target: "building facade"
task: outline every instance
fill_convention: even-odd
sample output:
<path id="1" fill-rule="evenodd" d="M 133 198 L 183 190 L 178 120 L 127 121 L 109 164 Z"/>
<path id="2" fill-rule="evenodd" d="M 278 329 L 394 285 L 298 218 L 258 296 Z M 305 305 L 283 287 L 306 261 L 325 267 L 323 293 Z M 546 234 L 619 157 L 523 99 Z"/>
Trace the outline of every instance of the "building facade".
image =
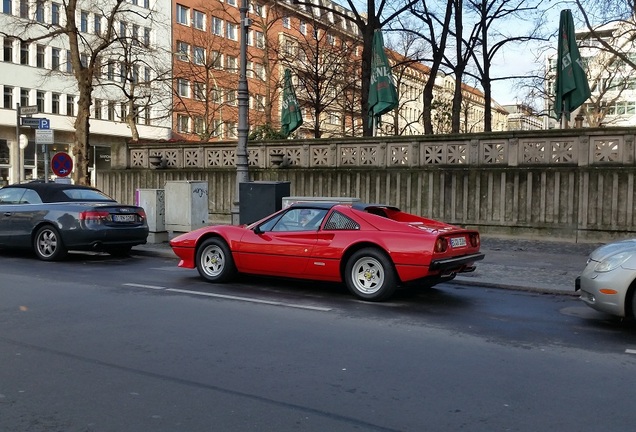
<path id="1" fill-rule="evenodd" d="M 49 156 L 58 151 L 69 151 L 74 139 L 74 123 L 78 108 L 78 86 L 73 74 L 70 40 L 66 34 L 47 38 L 49 33 L 66 27 L 65 3 L 54 1 L 4 0 L 0 17 L 0 24 L 7 36 L 0 35 L 3 52 L 0 62 L 0 84 L 3 96 L 0 106 L 0 184 L 4 184 L 43 177 L 43 145 L 36 147 L 35 128 L 21 124 L 29 122 L 24 117 L 45 118 L 53 131 L 54 143 L 45 147 Z M 169 139 L 171 124 L 160 101 L 164 100 L 165 86 L 156 77 L 161 64 L 170 66 L 170 45 L 168 40 L 170 16 L 170 2 L 166 0 L 132 0 L 124 6 L 127 12 L 108 14 L 108 5 L 99 5 L 88 1 L 80 1 L 75 16 L 80 43 L 81 61 L 84 66 L 93 63 L 96 67 L 90 125 L 90 143 L 94 167 L 108 161 L 109 147 L 112 142 L 131 138 L 132 132 L 127 117 L 133 121 L 139 137 L 145 139 Z M 108 48 L 101 51 L 99 56 L 91 58 L 96 45 L 108 40 L 109 28 L 119 42 L 110 41 Z M 37 114 L 19 115 L 18 104 L 24 112 L 26 107 Z M 20 173 L 22 164 L 25 172 Z"/>

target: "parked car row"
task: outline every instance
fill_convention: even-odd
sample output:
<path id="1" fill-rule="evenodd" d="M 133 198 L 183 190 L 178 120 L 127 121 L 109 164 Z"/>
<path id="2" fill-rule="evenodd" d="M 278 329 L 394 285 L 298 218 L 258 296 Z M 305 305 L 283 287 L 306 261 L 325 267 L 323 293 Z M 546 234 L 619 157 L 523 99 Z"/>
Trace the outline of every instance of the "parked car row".
<path id="1" fill-rule="evenodd" d="M 215 225 L 202 228 L 174 237 L 169 243 L 179 260 L 178 267 L 196 269 L 204 280 L 217 283 L 230 282 L 238 273 L 310 280 L 343 282 L 354 296 L 367 301 L 380 301 L 389 299 L 399 285 L 414 282 L 428 287 L 454 279 L 457 274 L 474 271 L 476 262 L 485 258 L 480 251 L 480 237 L 478 232 L 400 211 L 397 207 L 376 204 L 324 202 L 299 202 L 247 226 Z M 32 250 L 38 259 L 48 261 L 61 260 L 71 251 L 101 251 L 118 256 L 127 256 L 134 246 L 145 244 L 149 232 L 144 208 L 121 204 L 95 188 L 69 184 L 32 182 L 0 187 L 0 248 Z M 587 265 L 575 282 L 575 289 L 584 303 L 597 310 L 621 317 L 636 318 L 636 239 L 608 243 L 591 253 Z"/>

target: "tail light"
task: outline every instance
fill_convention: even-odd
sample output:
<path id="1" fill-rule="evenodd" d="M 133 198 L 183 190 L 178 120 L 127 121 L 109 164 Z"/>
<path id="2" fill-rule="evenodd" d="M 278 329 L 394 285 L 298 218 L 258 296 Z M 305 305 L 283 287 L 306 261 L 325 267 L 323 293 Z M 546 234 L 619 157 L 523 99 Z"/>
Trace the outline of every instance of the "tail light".
<path id="1" fill-rule="evenodd" d="M 442 237 L 438 237 L 435 243 L 434 252 L 437 253 L 441 253 L 445 252 L 448 248 L 448 241 L 446 238 Z"/>
<path id="2" fill-rule="evenodd" d="M 469 240 L 471 247 L 479 247 L 480 245 L 480 238 L 478 233 L 474 233 L 469 235 Z"/>
<path id="3" fill-rule="evenodd" d="M 79 221 L 94 222 L 109 221 L 111 218 L 109 211 L 98 211 L 92 210 L 90 211 L 86 211 L 80 212 L 79 217 Z"/>
<path id="4" fill-rule="evenodd" d="M 141 209 L 137 211 L 137 214 L 142 221 L 146 219 L 147 216 L 146 215 L 145 211 L 142 209 Z"/>

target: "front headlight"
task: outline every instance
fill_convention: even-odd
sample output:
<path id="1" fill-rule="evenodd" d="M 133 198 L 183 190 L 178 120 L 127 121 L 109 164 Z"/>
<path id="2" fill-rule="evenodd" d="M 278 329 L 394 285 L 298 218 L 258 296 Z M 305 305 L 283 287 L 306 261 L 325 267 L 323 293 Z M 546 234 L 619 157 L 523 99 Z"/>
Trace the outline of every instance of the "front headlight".
<path id="1" fill-rule="evenodd" d="M 602 261 L 597 264 L 594 270 L 597 272 L 608 272 L 613 270 L 620 266 L 625 262 L 632 256 L 632 252 L 622 252 L 611 256 Z"/>

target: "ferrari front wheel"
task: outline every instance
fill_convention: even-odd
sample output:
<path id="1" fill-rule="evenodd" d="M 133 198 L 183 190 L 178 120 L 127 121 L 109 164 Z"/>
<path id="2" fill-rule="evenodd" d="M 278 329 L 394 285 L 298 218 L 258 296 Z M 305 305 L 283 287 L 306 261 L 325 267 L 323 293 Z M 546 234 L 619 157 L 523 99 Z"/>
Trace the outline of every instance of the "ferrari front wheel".
<path id="1" fill-rule="evenodd" d="M 390 297 L 394 292 L 397 286 L 398 279 L 392 263 L 389 257 L 382 251 L 372 248 L 364 248 L 354 253 L 347 262 L 345 269 L 345 282 L 349 290 L 355 295 L 363 300 L 372 301 L 381 301 Z"/>
<path id="2" fill-rule="evenodd" d="M 197 248 L 196 261 L 196 266 L 199 273 L 204 279 L 210 282 L 227 282 L 235 276 L 236 270 L 232 255 L 226 243 L 222 239 L 216 238 L 211 238 L 206 240 Z"/>

